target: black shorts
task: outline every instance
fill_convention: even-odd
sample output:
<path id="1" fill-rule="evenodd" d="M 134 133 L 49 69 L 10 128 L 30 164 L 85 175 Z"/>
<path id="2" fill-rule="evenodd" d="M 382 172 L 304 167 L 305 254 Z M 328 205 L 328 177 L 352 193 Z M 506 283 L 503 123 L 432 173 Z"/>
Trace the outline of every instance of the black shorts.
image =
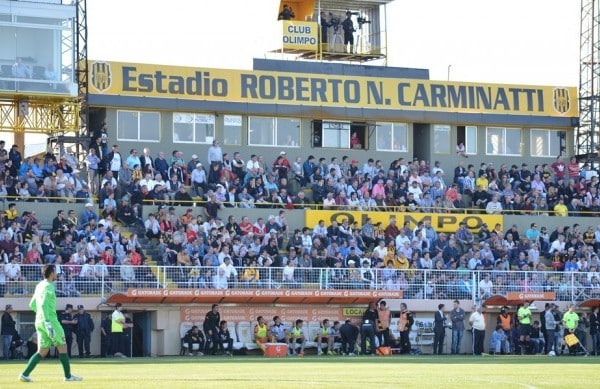
<path id="1" fill-rule="evenodd" d="M 522 336 L 528 336 L 530 335 L 532 331 L 530 330 L 532 329 L 531 324 L 520 324 L 519 329 L 519 335 Z"/>

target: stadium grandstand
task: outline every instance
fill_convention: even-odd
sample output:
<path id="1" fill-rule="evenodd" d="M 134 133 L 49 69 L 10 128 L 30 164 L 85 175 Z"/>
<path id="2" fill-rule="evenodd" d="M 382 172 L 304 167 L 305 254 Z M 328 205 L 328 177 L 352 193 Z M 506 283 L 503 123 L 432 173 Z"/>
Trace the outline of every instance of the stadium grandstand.
<path id="1" fill-rule="evenodd" d="M 513 311 L 526 301 L 535 301 L 539 313 L 547 302 L 565 309 L 572 301 L 584 309 L 600 297 L 600 228 L 595 220 L 600 214 L 599 177 L 592 165 L 572 158 L 578 113 L 576 88 L 430 80 L 428 69 L 397 68 L 365 64 L 385 57 L 382 39 L 371 34 L 353 46 L 341 48 L 330 15 L 325 26 L 328 44 L 316 22 L 287 20 L 281 8 L 283 31 L 294 32 L 279 50 L 311 61 L 255 59 L 252 71 L 89 60 L 85 107 L 76 91 L 74 64 L 39 68 L 51 59 L 19 51 L 1 67 L 0 93 L 22 111 L 16 116 L 29 117 L 29 108 L 42 112 L 62 112 L 60 147 L 51 147 L 44 153 L 23 155 L 24 130 L 15 134 L 11 149 L 0 139 L 0 297 L 13 307 L 22 339 L 33 333 L 34 316 L 26 307 L 45 262 L 57 264 L 59 302 L 86 306 L 98 329 L 115 302 L 127 306 L 132 355 L 175 355 L 195 351 L 182 341 L 194 324 L 202 328 L 212 304 L 221 304 L 221 317 L 229 321 L 236 353 L 257 352 L 252 328 L 257 316 L 278 317 L 291 329 L 298 318 L 305 321 L 306 347 L 320 353 L 319 322 L 352 320 L 358 324 L 368 303 L 385 300 L 391 311 L 391 338 L 400 340 L 401 303 L 406 303 L 417 320 L 409 330 L 412 343 L 427 353 L 434 352 L 434 313 L 442 302 L 449 308 L 455 300 L 468 312 L 483 305 L 491 334 L 501 306 Z M 356 9 L 339 0 L 351 21 L 373 33 L 383 1 L 359 1 Z M 319 14 L 314 2 L 291 1 L 297 14 Z M 86 133 L 65 138 L 79 123 L 80 108 L 86 109 Z M 93 354 L 107 354 L 98 331 L 92 341 Z M 459 352 L 471 353 L 471 339 L 465 338 Z M 77 5 L 63 11 L 78 14 Z M 450 354 L 450 341 L 442 346 Z"/>

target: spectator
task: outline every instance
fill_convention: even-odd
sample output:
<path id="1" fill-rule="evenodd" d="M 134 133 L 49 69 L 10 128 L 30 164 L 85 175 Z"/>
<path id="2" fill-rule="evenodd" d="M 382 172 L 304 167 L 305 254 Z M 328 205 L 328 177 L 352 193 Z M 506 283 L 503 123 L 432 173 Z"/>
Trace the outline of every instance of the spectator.
<path id="1" fill-rule="evenodd" d="M 219 270 L 223 269 L 224 270 L 224 274 L 228 281 L 228 283 L 230 283 L 233 285 L 237 285 L 237 281 L 238 273 L 235 267 L 232 262 L 231 257 L 227 255 L 223 259 L 223 263 L 219 266 Z"/>
<path id="2" fill-rule="evenodd" d="M 226 275 L 225 274 L 225 269 L 221 268 L 217 269 L 217 274 L 213 276 L 212 284 L 214 289 L 228 289 L 228 279 Z"/>
<path id="3" fill-rule="evenodd" d="M 156 217 L 153 213 L 148 214 L 148 219 L 144 222 L 146 233 L 146 237 L 149 239 L 156 239 L 158 240 L 161 236 L 161 232 L 159 223 Z"/>
<path id="4" fill-rule="evenodd" d="M 490 276 L 487 272 L 479 283 L 479 295 L 481 300 L 488 298 L 492 296 L 493 292 L 492 292 L 494 287 L 493 283 L 490 279 Z"/>
<path id="5" fill-rule="evenodd" d="M 84 226 L 88 224 L 92 221 L 97 222 L 98 220 L 98 216 L 94 210 L 93 209 L 94 205 L 91 203 L 87 203 L 86 202 L 84 211 L 82 213 L 79 218 L 81 224 L 79 225 Z"/>
<path id="6" fill-rule="evenodd" d="M 126 288 L 135 286 L 136 277 L 135 276 L 135 271 L 132 265 L 132 261 L 130 257 L 125 257 L 122 264 L 119 269 L 121 281 L 123 281 Z"/>
<path id="7" fill-rule="evenodd" d="M 96 153 L 96 151 L 94 148 L 90 148 L 87 156 L 86 157 L 86 163 L 88 174 L 88 181 L 91 188 L 93 192 L 96 192 L 98 188 L 98 176 L 99 178 L 98 172 L 100 168 L 101 160 Z"/>
<path id="8" fill-rule="evenodd" d="M 498 200 L 498 197 L 495 195 L 491 197 L 491 201 L 486 205 L 486 213 L 489 214 L 501 214 L 503 209 L 501 204 Z"/>
<path id="9" fill-rule="evenodd" d="M 206 173 L 203 167 L 202 163 L 198 162 L 195 167 L 192 171 L 191 175 L 191 179 L 193 187 L 194 192 L 196 196 L 202 196 L 208 189 Z"/>
<path id="10" fill-rule="evenodd" d="M 295 276 L 295 265 L 294 261 L 288 261 L 282 272 L 282 282 L 285 287 L 290 288 L 296 288 L 300 287 L 300 281 L 297 280 Z"/>
<path id="11" fill-rule="evenodd" d="M 246 288 L 261 288 L 260 274 L 257 267 L 258 266 L 257 259 L 253 258 L 248 265 L 244 271 L 242 276 L 242 280 Z"/>

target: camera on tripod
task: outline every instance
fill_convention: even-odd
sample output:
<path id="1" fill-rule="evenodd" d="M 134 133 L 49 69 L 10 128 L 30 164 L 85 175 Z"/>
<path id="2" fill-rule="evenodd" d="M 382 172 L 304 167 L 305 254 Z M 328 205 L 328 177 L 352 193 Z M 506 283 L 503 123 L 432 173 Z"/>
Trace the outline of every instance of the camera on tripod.
<path id="1" fill-rule="evenodd" d="M 361 28 L 363 24 L 369 24 L 372 22 L 361 16 L 358 16 L 357 19 L 357 23 L 359 24 L 359 28 Z"/>

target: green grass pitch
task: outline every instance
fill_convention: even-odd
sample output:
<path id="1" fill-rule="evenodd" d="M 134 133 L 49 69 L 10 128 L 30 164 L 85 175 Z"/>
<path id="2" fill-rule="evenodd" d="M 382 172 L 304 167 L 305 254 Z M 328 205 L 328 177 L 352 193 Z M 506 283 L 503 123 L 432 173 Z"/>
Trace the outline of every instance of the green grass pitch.
<path id="1" fill-rule="evenodd" d="M 82 383 L 66 383 L 62 381 L 62 371 L 58 360 L 46 360 L 41 362 L 31 376 L 35 383 L 17 383 L 17 376 L 25 366 L 24 362 L 0 363 L 0 388 L 32 387 L 47 388 L 63 388 L 66 384 L 85 388 L 167 388 L 171 389 L 196 387 L 225 389 L 232 388 L 305 388 L 395 388 L 402 387 L 426 389 L 435 388 L 573 388 L 596 387 L 598 378 L 597 369 L 600 357 L 584 357 L 486 356 L 482 357 L 460 356 L 440 356 L 342 357 L 322 357 L 312 356 L 276 359 L 248 357 L 173 357 L 153 358 L 72 360 L 72 373 L 85 377 Z"/>

